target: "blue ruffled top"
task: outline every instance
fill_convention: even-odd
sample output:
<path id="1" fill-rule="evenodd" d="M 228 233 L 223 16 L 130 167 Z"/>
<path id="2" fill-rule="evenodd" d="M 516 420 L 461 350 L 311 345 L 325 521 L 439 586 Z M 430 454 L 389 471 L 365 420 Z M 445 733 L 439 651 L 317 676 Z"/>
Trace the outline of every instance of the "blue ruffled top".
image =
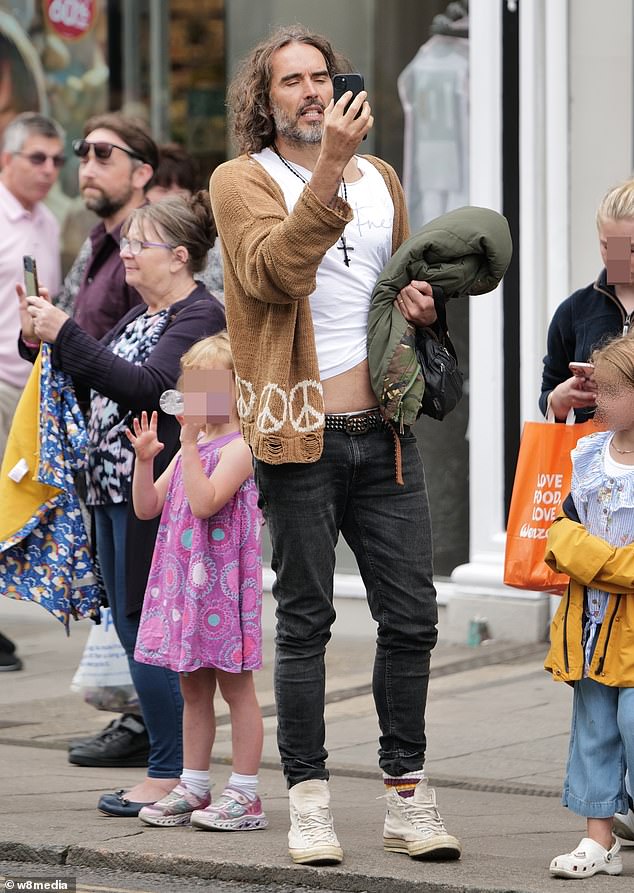
<path id="1" fill-rule="evenodd" d="M 580 439 L 571 454 L 573 465 L 571 494 L 581 522 L 591 534 L 599 536 L 612 546 L 619 547 L 630 544 L 634 539 L 634 466 L 623 466 L 623 472 L 613 476 L 606 471 L 606 456 L 614 431 L 596 432 Z M 585 606 L 584 641 L 586 673 L 591 659 L 598 629 L 603 621 L 608 600 L 608 594 L 601 590 L 588 588 Z"/>

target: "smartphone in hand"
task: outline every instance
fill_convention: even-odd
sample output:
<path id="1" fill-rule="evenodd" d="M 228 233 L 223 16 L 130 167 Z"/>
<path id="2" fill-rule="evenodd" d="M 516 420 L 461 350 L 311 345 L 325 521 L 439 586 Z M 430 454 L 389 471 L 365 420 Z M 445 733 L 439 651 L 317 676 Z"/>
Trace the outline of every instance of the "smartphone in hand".
<path id="1" fill-rule="evenodd" d="M 573 361 L 569 363 L 569 368 L 574 376 L 583 379 L 587 379 L 591 378 L 594 372 L 594 367 L 593 363 Z"/>
<path id="2" fill-rule="evenodd" d="M 333 77 L 333 98 L 335 103 L 348 91 L 352 91 L 353 94 L 344 111 L 346 113 L 355 96 L 365 89 L 363 76 L 359 73 L 346 73 L 344 74 L 338 74 Z M 361 111 L 360 109 L 355 117 L 359 117 Z"/>
<path id="3" fill-rule="evenodd" d="M 35 258 L 32 256 L 23 256 L 24 280 L 26 292 L 27 296 L 39 296 L 39 285 L 37 275 L 37 270 Z"/>

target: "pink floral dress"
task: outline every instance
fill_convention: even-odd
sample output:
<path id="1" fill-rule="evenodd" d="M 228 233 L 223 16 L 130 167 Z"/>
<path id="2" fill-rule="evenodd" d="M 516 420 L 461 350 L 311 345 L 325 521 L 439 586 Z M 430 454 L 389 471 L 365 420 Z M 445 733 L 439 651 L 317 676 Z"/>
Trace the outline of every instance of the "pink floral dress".
<path id="1" fill-rule="evenodd" d="M 179 455 L 175 465 L 162 513 L 146 590 L 134 658 L 144 663 L 166 667 L 177 672 L 190 672 L 205 666 L 235 673 L 261 668 L 262 661 L 261 606 L 262 599 L 261 534 L 262 518 L 257 506 L 258 494 L 254 479 L 251 475 L 219 512 L 207 519 L 196 519 L 190 510 L 183 486 L 181 459 Z M 221 448 L 241 435 L 234 432 L 207 443 L 198 444 L 204 472 L 210 477 L 218 462 Z"/>

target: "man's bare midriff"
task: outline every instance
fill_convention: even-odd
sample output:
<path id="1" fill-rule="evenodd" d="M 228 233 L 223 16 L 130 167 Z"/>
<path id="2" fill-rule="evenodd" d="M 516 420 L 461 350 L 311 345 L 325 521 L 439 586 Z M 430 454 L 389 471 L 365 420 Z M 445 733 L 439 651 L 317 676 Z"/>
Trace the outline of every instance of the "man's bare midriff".
<path id="1" fill-rule="evenodd" d="M 354 412 L 376 407 L 378 401 L 371 388 L 368 363 L 365 359 L 358 365 L 347 371 L 322 382 L 326 413 L 343 413 Z"/>

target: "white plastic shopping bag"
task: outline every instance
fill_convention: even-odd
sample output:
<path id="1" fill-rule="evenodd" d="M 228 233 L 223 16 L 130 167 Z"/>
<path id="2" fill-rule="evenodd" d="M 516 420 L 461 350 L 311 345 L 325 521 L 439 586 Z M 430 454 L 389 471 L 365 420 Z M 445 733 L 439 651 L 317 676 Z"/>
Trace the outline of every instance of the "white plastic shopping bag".
<path id="1" fill-rule="evenodd" d="M 109 607 L 101 607 L 101 625 L 94 624 L 89 634 L 81 659 L 70 686 L 71 690 L 82 694 L 85 701 L 98 709 L 119 712 L 126 712 L 138 706 L 138 698 L 130 674 L 127 656 L 117 636 Z"/>

